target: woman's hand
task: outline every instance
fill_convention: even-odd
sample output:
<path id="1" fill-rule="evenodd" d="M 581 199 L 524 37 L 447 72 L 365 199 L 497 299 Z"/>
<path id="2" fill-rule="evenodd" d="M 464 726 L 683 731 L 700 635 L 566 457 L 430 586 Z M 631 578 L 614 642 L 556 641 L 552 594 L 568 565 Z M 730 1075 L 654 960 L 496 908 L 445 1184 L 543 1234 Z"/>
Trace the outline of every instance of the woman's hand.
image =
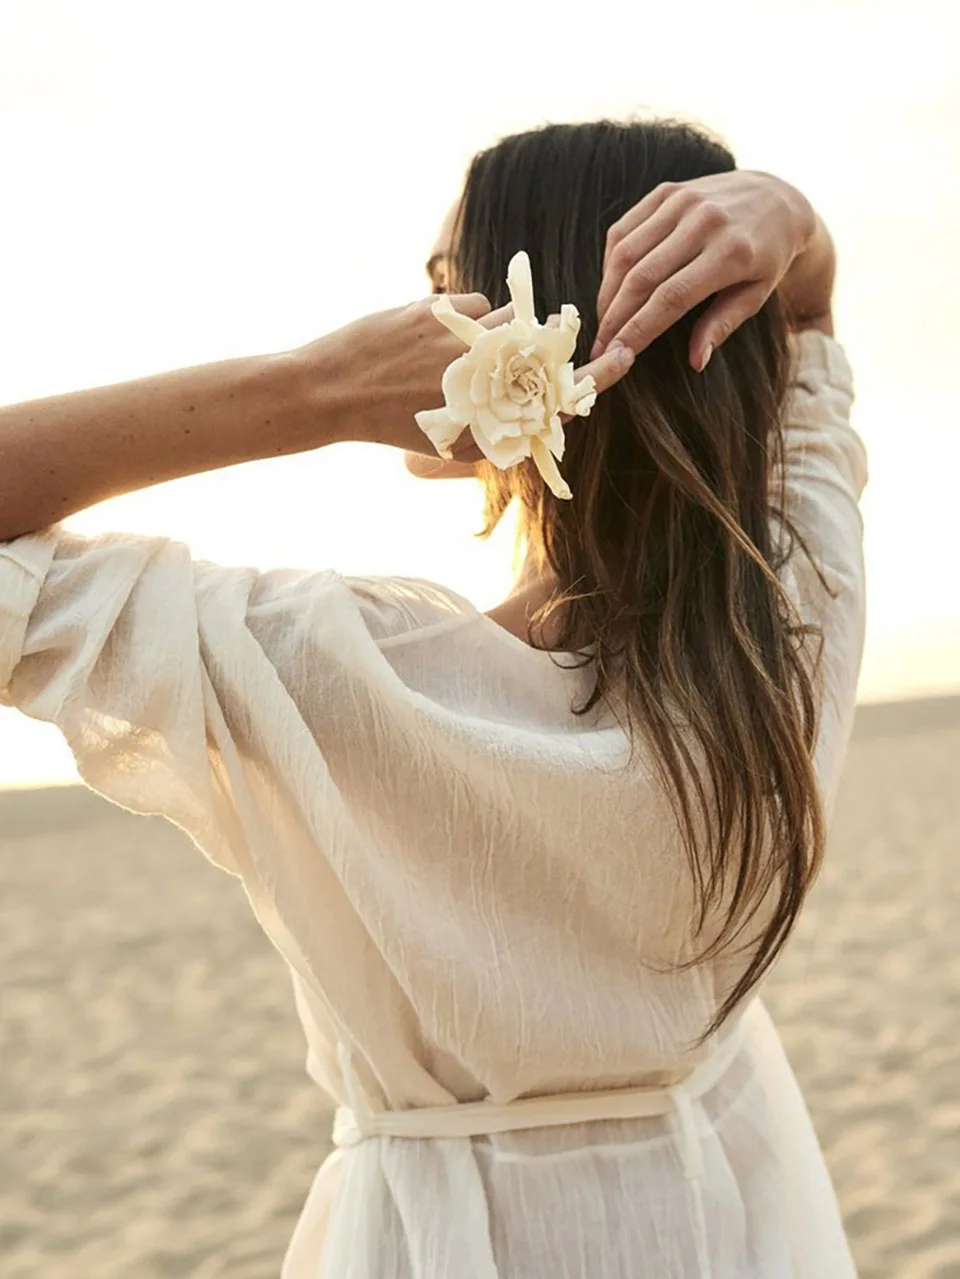
<path id="1" fill-rule="evenodd" d="M 342 388 L 334 422 L 327 420 L 327 441 L 344 440 L 386 444 L 431 458 L 430 474 L 440 474 L 444 469 L 430 441 L 413 419 L 416 412 L 442 405 L 441 381 L 447 366 L 466 351 L 465 345 L 431 314 L 433 297 L 402 308 L 371 315 L 294 353 L 308 377 L 314 376 L 329 406 L 331 387 Z M 578 377 L 593 375 L 599 392 L 611 387 L 629 368 L 631 361 L 624 350 L 615 348 L 576 372 Z M 450 295 L 454 308 L 491 329 L 512 319 L 511 306 L 492 312 L 483 295 Z M 464 466 L 484 457 L 466 430 L 452 448 L 461 474 L 466 472 Z"/>
<path id="2" fill-rule="evenodd" d="M 615 339 L 640 352 L 704 299 L 717 295 L 693 330 L 689 354 L 692 367 L 702 371 L 714 350 L 745 320 L 757 312 L 790 272 L 794 263 L 816 240 L 822 251 L 822 227 L 808 201 L 792 186 L 768 174 L 733 170 L 684 182 L 660 184 L 609 230 L 598 306 L 599 326 L 594 358 Z"/>
<path id="3" fill-rule="evenodd" d="M 441 380 L 448 365 L 464 352 L 464 344 L 431 314 L 432 297 L 410 305 L 369 315 L 294 352 L 307 380 L 315 384 L 318 397 L 323 397 L 325 419 L 323 444 L 339 440 L 389 444 L 400 448 L 432 451 L 432 446 L 414 421 L 415 412 L 442 403 Z M 509 317 L 503 312 L 491 312 L 489 301 L 481 294 L 451 295 L 450 302 L 460 312 L 491 327 Z"/>

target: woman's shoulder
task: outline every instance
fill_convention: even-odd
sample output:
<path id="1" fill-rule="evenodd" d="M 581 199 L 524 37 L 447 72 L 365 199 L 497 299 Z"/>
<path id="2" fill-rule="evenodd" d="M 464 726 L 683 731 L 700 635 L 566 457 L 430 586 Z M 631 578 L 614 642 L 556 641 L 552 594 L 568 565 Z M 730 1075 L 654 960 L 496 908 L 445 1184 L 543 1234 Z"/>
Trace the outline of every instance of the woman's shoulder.
<path id="1" fill-rule="evenodd" d="M 372 637 L 381 644 L 447 627 L 452 628 L 474 622 L 480 615 L 476 607 L 464 597 L 446 586 L 426 579 L 394 576 L 361 576 L 337 575 L 338 582 L 350 593 Z"/>
<path id="2" fill-rule="evenodd" d="M 227 567 L 203 561 L 193 562 L 199 594 L 218 594 L 237 586 L 246 593 L 248 616 L 287 615 L 288 619 L 299 616 L 309 624 L 319 613 L 359 613 L 374 639 L 384 640 L 440 623 L 470 620 L 478 616 L 476 608 L 464 597 L 443 585 L 424 579 L 393 576 L 360 576 L 344 574 L 332 569 L 316 569 Z"/>

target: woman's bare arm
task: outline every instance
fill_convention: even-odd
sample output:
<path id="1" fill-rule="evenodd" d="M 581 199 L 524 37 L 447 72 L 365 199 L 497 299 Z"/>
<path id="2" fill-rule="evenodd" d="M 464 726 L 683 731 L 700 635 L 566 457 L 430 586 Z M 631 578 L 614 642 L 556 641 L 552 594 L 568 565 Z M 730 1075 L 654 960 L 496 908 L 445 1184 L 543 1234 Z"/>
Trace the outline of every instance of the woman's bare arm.
<path id="1" fill-rule="evenodd" d="M 236 359 L 0 408 L 0 541 L 56 522 L 102 499 L 196 472 L 308 447 L 311 439 L 304 429 L 306 386 L 293 359 L 275 356 Z"/>
<path id="2" fill-rule="evenodd" d="M 414 421 L 414 413 L 439 401 L 442 373 L 463 345 L 435 321 L 426 302 L 374 315 L 289 353 L 235 359 L 0 408 L 0 542 L 42 528 L 106 498 L 179 477 L 280 454 L 290 454 L 348 439 L 390 443 L 406 448 L 431 447 Z M 453 299 L 460 309 L 478 319 L 490 312 L 486 299 L 472 295 Z"/>

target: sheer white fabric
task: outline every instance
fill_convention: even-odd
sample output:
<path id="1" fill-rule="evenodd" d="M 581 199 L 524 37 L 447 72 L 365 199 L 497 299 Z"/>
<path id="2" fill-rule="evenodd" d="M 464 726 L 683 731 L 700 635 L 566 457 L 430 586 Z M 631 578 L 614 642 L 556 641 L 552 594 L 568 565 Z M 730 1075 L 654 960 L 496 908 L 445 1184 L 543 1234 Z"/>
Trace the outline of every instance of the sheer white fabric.
<path id="1" fill-rule="evenodd" d="M 215 865 L 241 876 L 258 919 L 290 966 L 313 1078 L 344 1108 L 362 1096 L 379 1108 L 400 1109 L 598 1089 L 675 1085 L 712 1052 L 689 1048 L 747 962 L 726 958 L 681 974 L 661 970 L 692 952 L 693 894 L 672 813 L 647 766 L 624 772 L 625 742 L 615 723 L 570 712 L 584 676 L 525 646 L 453 593 L 425 582 L 286 570 L 263 573 L 192 562 L 184 546 L 122 535 L 86 540 L 57 527 L 0 546 L 0 694 L 5 702 L 60 726 L 89 785 L 131 810 L 163 814 L 184 828 Z M 320 1172 L 288 1251 L 283 1279 L 690 1279 L 842 1279 L 855 1274 L 827 1170 L 796 1082 L 760 1000 L 741 1010 L 744 1041 L 720 1080 L 693 1108 L 704 1172 L 691 1183 L 675 1114 L 463 1137 L 374 1137 L 338 1149 Z M 790 516 L 828 579 L 828 593 L 800 555 L 786 569 L 802 612 L 824 629 L 818 774 L 829 805 L 849 732 L 863 639 L 864 601 L 859 497 L 867 476 L 864 449 L 847 422 L 853 389 L 844 352 L 831 338 L 801 334 L 789 415 L 787 471 Z"/>

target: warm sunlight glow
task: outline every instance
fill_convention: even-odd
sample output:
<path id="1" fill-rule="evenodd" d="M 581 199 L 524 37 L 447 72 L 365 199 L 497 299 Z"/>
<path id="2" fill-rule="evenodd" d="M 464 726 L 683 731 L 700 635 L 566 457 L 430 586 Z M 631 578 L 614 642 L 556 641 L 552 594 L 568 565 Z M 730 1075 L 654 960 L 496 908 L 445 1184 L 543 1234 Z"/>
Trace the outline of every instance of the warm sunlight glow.
<path id="1" fill-rule="evenodd" d="M 471 152 L 505 132 L 542 122 L 653 110 L 696 117 L 729 138 L 743 166 L 775 170 L 807 190 L 835 233 L 840 261 L 837 324 L 858 376 L 856 422 L 870 449 L 871 481 L 864 507 L 870 575 L 869 641 L 860 694 L 874 700 L 960 687 L 960 591 L 956 586 L 955 478 L 960 472 L 955 356 L 960 192 L 954 170 L 956 101 L 950 61 L 960 22 L 952 8 L 919 3 L 929 18 L 906 27 L 892 8 L 845 5 L 799 10 L 791 3 L 695 5 L 696 13 L 625 6 L 616 22 L 606 17 L 588 56 L 569 63 L 569 24 L 551 19 L 536 34 L 541 65 L 571 67 L 571 75 L 516 77 L 502 23 L 452 5 L 392 6 L 378 11 L 374 44 L 366 10 L 276 0 L 269 7 L 173 2 L 150 8 L 112 0 L 8 0 L 0 14 L 0 145 L 5 183 L 0 212 L 0 402 L 10 402 L 182 365 L 296 345 L 369 309 L 400 303 L 429 291 L 422 265 Z M 343 445 L 325 454 L 273 461 L 192 479 L 106 504 L 74 521 L 81 530 L 130 529 L 185 539 L 199 556 L 231 562 L 333 566 L 347 573 L 397 573 L 441 579 L 487 608 L 510 582 L 511 529 L 478 543 L 479 496 L 471 482 L 419 482 L 387 450 Z M 74 778 L 69 754 L 53 730 L 0 711 L 0 785 Z M 436 106 L 439 77 L 464 88 Z M 615 34 L 635 21 L 637 39 Z M 943 38 L 930 39 L 934 10 Z"/>

